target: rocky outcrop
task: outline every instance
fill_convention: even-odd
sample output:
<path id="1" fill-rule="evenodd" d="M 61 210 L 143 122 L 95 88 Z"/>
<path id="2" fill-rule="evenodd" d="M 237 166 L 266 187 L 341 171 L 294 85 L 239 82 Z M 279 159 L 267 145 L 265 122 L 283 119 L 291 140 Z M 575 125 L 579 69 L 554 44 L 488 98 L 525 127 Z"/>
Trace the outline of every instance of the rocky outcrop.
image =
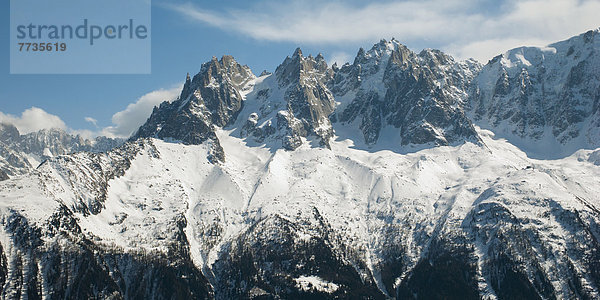
<path id="1" fill-rule="evenodd" d="M 467 97 L 467 88 L 480 67 L 478 63 L 471 60 L 456 62 L 452 57 L 437 50 L 424 50 L 417 55 L 403 45 L 392 39 L 390 42 L 383 40 L 368 51 L 360 49 L 353 63 L 342 66 L 336 74 L 331 86 L 335 96 L 347 103 L 336 115 L 336 120 L 345 124 L 356 124 L 363 134 L 366 144 L 373 145 L 379 140 L 381 129 L 389 125 L 398 130 L 398 144 L 404 145 L 413 144 L 422 144 L 445 145 L 461 143 L 465 141 L 478 142 L 479 139 L 471 122 L 465 115 L 464 107 Z"/>
<path id="2" fill-rule="evenodd" d="M 224 126 L 235 119 L 242 106 L 242 97 L 240 93 L 244 86 L 255 77 L 247 66 L 240 65 L 230 56 L 223 56 L 219 61 L 214 56 L 211 61 L 202 65 L 200 72 L 192 78 L 188 75 L 181 94 L 177 100 L 172 102 L 163 102 L 159 107 L 155 107 L 151 115 L 132 137 L 131 140 L 144 137 L 151 137 L 182 142 L 186 144 L 200 144 L 208 140 L 212 142 L 213 152 L 210 159 L 215 162 L 224 161 L 225 157 L 221 146 L 215 134 L 215 128 Z"/>
<path id="3" fill-rule="evenodd" d="M 321 53 L 315 58 L 309 55 L 306 59 L 298 47 L 291 58 L 287 58 L 275 71 L 275 75 L 279 83 L 279 87 L 285 89 L 284 98 L 288 106 L 287 112 L 278 115 L 278 125 L 281 120 L 281 127 L 285 128 L 288 134 L 284 141 L 284 147 L 290 150 L 297 149 L 299 138 L 309 135 L 316 135 L 320 140 L 321 144 L 328 147 L 330 138 L 334 135 L 329 118 L 334 109 L 334 98 L 325 85 L 334 74 L 328 67 Z"/>
<path id="4" fill-rule="evenodd" d="M 254 87 L 255 91 L 247 97 L 258 104 L 259 110 L 247 111 L 247 121 L 243 126 L 243 136 L 251 136 L 260 142 L 268 138 L 273 138 L 281 141 L 282 147 L 288 150 L 294 150 L 302 144 L 302 138 L 313 137 L 317 138 L 321 146 L 329 147 L 329 141 L 333 135 L 333 131 L 329 117 L 335 107 L 334 97 L 328 89 L 327 84 L 333 76 L 333 70 L 328 67 L 322 55 L 305 57 L 298 47 L 291 57 L 287 57 L 276 69 L 274 75 Z"/>
<path id="5" fill-rule="evenodd" d="M 27 154 L 16 149 L 15 150 L 14 144 L 5 144 L 0 141 L 0 170 L 4 173 L 10 176 L 25 174 L 34 168 L 27 158 Z"/>
<path id="6" fill-rule="evenodd" d="M 20 134 L 18 130 L 14 125 L 5 123 L 0 123 L 0 142 L 1 140 L 4 144 L 18 142 L 20 138 Z"/>

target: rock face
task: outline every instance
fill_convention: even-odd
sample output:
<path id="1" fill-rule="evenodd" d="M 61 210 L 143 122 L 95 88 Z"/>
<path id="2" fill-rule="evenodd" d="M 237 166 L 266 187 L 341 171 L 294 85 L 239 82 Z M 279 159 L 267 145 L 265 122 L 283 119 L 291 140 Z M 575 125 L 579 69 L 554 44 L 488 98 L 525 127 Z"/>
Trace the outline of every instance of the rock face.
<path id="1" fill-rule="evenodd" d="M 457 62 L 451 57 L 437 50 L 424 50 L 417 55 L 403 45 L 392 39 L 390 42 L 383 40 L 368 51 L 360 50 L 352 65 L 346 64 L 339 69 L 331 86 L 336 98 L 348 104 L 340 108 L 337 116 L 341 123 L 355 123 L 363 134 L 366 144 L 374 144 L 379 140 L 382 127 L 391 126 L 397 130 L 398 145 L 425 144 L 444 145 L 461 143 L 465 141 L 477 142 L 479 139 L 470 121 L 465 115 L 463 106 L 467 98 L 467 89 L 471 81 L 480 69 L 480 65 L 472 60 Z"/>
<path id="2" fill-rule="evenodd" d="M 327 84 L 333 76 L 333 70 L 328 67 L 322 55 L 304 57 L 302 51 L 298 48 L 291 57 L 287 57 L 281 65 L 276 68 L 275 75 L 265 74 L 256 85 L 253 92 L 248 95 L 248 102 L 254 102 L 242 114 L 246 121 L 243 125 L 243 136 L 250 136 L 261 143 L 270 138 L 279 141 L 284 149 L 294 150 L 303 144 L 302 138 L 316 137 L 322 146 L 329 147 L 329 141 L 333 135 L 333 131 L 329 117 L 335 107 L 334 97 L 328 89 Z"/>
<path id="3" fill-rule="evenodd" d="M 600 150 L 597 150 L 593 152 L 589 155 L 588 161 L 596 165 L 600 166 Z"/>
<path id="4" fill-rule="evenodd" d="M 560 152 L 571 153 L 580 148 L 595 148 L 600 146 L 600 114 L 599 110 L 600 96 L 600 32 L 596 30 L 542 48 L 532 47 L 523 47 L 511 50 L 492 59 L 482 70 L 474 82 L 474 88 L 470 101 L 474 118 L 481 127 L 492 129 L 500 136 L 509 138 L 537 152 L 553 148 Z M 530 140 L 537 141 L 530 144 Z"/>
<path id="5" fill-rule="evenodd" d="M 13 125 L 4 123 L 0 123 L 0 141 L 1 141 L 6 144 L 7 143 L 11 143 L 18 142 L 20 138 L 20 134 L 17 128 Z"/>
<path id="6" fill-rule="evenodd" d="M 238 114 L 242 106 L 242 89 L 255 77 L 247 66 L 240 65 L 230 56 L 223 56 L 219 61 L 214 56 L 211 61 L 202 65 L 200 72 L 191 79 L 188 74 L 180 97 L 174 102 L 163 102 L 159 107 L 155 108 L 146 123 L 141 126 L 131 139 L 132 140 L 143 137 L 150 137 L 180 141 L 186 144 L 199 144 L 209 139 L 213 144 L 213 152 L 210 160 L 217 161 L 224 161 L 222 148 L 215 134 L 215 126 L 225 126 Z"/>
<path id="7" fill-rule="evenodd" d="M 13 125 L 0 123 L 0 170 L 9 176 L 25 174 L 37 166 L 43 161 L 51 157 L 84 151 L 91 152 L 105 152 L 122 144 L 124 140 L 116 138 L 98 137 L 94 140 L 88 140 L 78 136 L 74 136 L 62 130 L 56 129 L 42 130 L 22 135 L 19 132 Z"/>
<path id="8" fill-rule="evenodd" d="M 329 141 L 334 135 L 333 121 L 348 127 L 360 127 L 367 145 L 372 145 L 378 142 L 381 130 L 389 127 L 394 134 L 393 138 L 386 135 L 386 140 L 396 140 L 397 146 L 410 145 L 440 145 L 459 144 L 466 141 L 480 142 L 471 121 L 465 116 L 464 107 L 467 100 L 467 91 L 473 78 L 480 69 L 480 65 L 472 60 L 457 62 L 451 57 L 437 50 L 424 50 L 418 55 L 394 40 L 387 42 L 383 40 L 366 53 L 361 49 L 352 65 L 329 67 L 321 54 L 305 57 L 299 48 L 278 67 L 273 74 L 263 72 L 259 78 L 254 78 L 248 69 L 239 65 L 230 57 L 224 57 L 220 62 L 215 59 L 203 66 L 201 72 L 186 83 L 178 101 L 161 104 L 133 138 L 142 137 L 169 138 L 182 141 L 187 144 L 197 144 L 206 140 L 217 141 L 213 129 L 229 125 L 240 130 L 240 134 L 259 143 L 269 143 L 293 151 L 303 144 L 303 139 L 316 138 L 320 146 L 329 147 Z M 215 144 L 215 152 L 220 153 L 218 140 Z"/>
<path id="9" fill-rule="evenodd" d="M 321 144 L 328 146 L 329 140 L 334 134 L 328 117 L 334 111 L 334 98 L 325 85 L 334 74 L 328 67 L 324 59 L 320 53 L 315 59 L 311 56 L 305 58 L 298 47 L 291 58 L 286 58 L 284 62 L 276 69 L 275 74 L 280 87 L 284 92 L 284 99 L 287 103 L 287 111 L 282 111 L 277 115 L 278 127 L 287 131 L 284 142 L 284 147 L 292 151 L 300 145 L 300 138 L 309 135 L 316 135 L 320 140 Z"/>
<path id="10" fill-rule="evenodd" d="M 3 219 L 6 232 L 13 237 L 10 249 L 3 248 L 0 275 L 3 285 L 1 291 L 3 298 L 18 299 L 64 298 L 69 299 L 150 299 L 162 298 L 183 299 L 207 299 L 213 296 L 212 290 L 206 279 L 190 260 L 185 246 L 174 244 L 168 256 L 160 253 L 130 252 L 126 253 L 120 248 L 99 246 L 82 236 L 81 230 L 72 212 L 64 206 L 59 208 L 44 224 L 32 224 L 21 215 L 15 213 Z M 52 241 L 43 241 L 47 237 Z"/>

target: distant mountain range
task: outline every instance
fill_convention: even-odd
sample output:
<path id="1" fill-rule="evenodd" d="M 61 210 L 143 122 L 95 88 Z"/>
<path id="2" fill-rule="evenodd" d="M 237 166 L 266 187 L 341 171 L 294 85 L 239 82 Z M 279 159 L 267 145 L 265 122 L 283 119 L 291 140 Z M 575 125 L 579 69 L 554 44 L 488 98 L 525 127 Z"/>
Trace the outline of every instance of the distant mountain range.
<path id="1" fill-rule="evenodd" d="M 5 173 L 5 177 L 25 174 L 34 169 L 43 161 L 56 156 L 85 151 L 90 152 L 104 152 L 109 150 L 124 143 L 123 139 L 114 139 L 101 136 L 93 140 L 85 139 L 79 136 L 72 135 L 60 129 L 47 129 L 21 135 L 16 127 L 10 124 L 0 123 L 0 178 Z"/>
<path id="2" fill-rule="evenodd" d="M 305 56 L 299 48 L 271 73 L 256 74 L 229 55 L 203 63 L 198 74 L 187 78 L 179 98 L 156 107 L 145 123 L 126 142 L 102 137 L 91 142 L 55 129 L 22 135 L 11 125 L 0 125 L 0 225 L 0 293 L 7 298 L 26 298 L 327 299 L 597 299 L 600 292 L 600 30 L 594 30 L 545 47 L 521 47 L 499 55 L 483 65 L 473 60 L 459 61 L 438 50 L 426 49 L 417 54 L 395 40 L 380 42 L 367 51 L 360 49 L 352 64 L 329 66 L 321 54 Z"/>

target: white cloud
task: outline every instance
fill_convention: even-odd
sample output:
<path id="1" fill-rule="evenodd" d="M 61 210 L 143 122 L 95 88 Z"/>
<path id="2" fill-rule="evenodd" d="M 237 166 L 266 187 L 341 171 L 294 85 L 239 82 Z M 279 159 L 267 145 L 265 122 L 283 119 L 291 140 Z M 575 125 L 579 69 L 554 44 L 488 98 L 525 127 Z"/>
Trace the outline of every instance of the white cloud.
<path id="1" fill-rule="evenodd" d="M 479 41 L 469 42 L 461 44 L 457 44 L 455 43 L 447 45 L 445 50 L 457 57 L 462 58 L 475 58 L 484 64 L 495 55 L 503 53 L 508 50 L 523 46 L 536 46 L 540 47 L 545 46 L 550 42 L 539 38 L 519 39 L 506 38 L 504 39 L 488 39 Z"/>
<path id="2" fill-rule="evenodd" d="M 319 44 L 333 44 L 346 42 L 365 43 L 384 38 L 394 37 L 404 43 L 426 47 L 436 47 L 462 58 L 472 57 L 484 61 L 512 47 L 524 44 L 539 43 L 543 45 L 569 37 L 600 26 L 600 21 L 597 16 L 600 9 L 600 0 L 507 0 L 500 4 L 494 1 L 458 0 L 438 0 L 385 2 L 363 5 L 338 2 L 324 3 L 320 1 L 297 1 L 283 3 L 262 1 L 249 10 L 231 10 L 220 12 L 200 9 L 192 4 L 169 5 L 168 7 L 191 19 L 225 30 L 235 32 L 261 40 Z"/>
<path id="3" fill-rule="evenodd" d="M 100 134 L 109 137 L 128 137 L 144 123 L 150 115 L 154 107 L 165 101 L 171 101 L 176 99 L 182 88 L 182 84 L 178 84 L 170 89 L 161 89 L 150 92 L 138 98 L 136 102 L 130 104 L 122 111 L 115 113 L 112 117 L 112 122 L 114 124 L 103 129 Z"/>
<path id="4" fill-rule="evenodd" d="M 78 135 L 85 139 L 87 139 L 92 140 L 101 135 L 103 134 L 99 133 L 101 132 L 84 129 L 75 129 L 77 130 L 71 129 L 69 129 L 66 131 L 73 135 Z"/>
<path id="5" fill-rule="evenodd" d="M 55 128 L 64 130 L 68 128 L 65 123 L 57 116 L 48 113 L 42 109 L 36 107 L 32 107 L 22 112 L 21 116 L 17 116 L 0 112 L 0 122 L 12 124 L 18 129 L 21 134 L 25 134 L 37 131 L 43 129 L 50 129 Z"/>
<path id="6" fill-rule="evenodd" d="M 21 116 L 17 116 L 0 112 L 0 122 L 12 124 L 17 127 L 21 134 L 25 134 L 43 129 L 49 129 L 54 128 L 61 129 L 88 139 L 92 139 L 101 135 L 109 137 L 116 137 L 127 138 L 144 123 L 151 113 L 154 106 L 158 105 L 164 101 L 172 101 L 177 97 L 182 88 L 182 84 L 177 84 L 171 88 L 155 90 L 144 95 L 137 99 L 136 102 L 130 104 L 122 111 L 117 112 L 112 117 L 112 121 L 113 125 L 99 129 L 97 125 L 97 120 L 91 117 L 85 117 L 84 119 L 95 126 L 98 130 L 76 129 L 69 128 L 58 116 L 50 114 L 42 109 L 36 107 L 32 107 L 22 112 Z"/>
<path id="7" fill-rule="evenodd" d="M 91 117 L 85 117 L 85 119 L 84 117 L 85 121 L 90 123 L 96 127 L 98 127 L 97 124 L 97 120 Z"/>
<path id="8" fill-rule="evenodd" d="M 339 68 L 347 62 L 353 62 L 353 57 L 351 54 L 344 52 L 334 52 L 331 56 L 328 61 L 328 63 L 332 65 L 336 62 Z"/>

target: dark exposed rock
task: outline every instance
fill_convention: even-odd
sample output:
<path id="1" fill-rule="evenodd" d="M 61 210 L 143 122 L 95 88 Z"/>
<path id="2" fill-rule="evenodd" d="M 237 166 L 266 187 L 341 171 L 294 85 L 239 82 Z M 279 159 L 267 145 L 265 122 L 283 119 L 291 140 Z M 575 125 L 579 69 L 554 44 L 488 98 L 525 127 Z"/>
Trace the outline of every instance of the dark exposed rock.
<path id="1" fill-rule="evenodd" d="M 311 56 L 304 57 L 301 51 L 298 47 L 292 57 L 287 57 L 281 65 L 276 68 L 275 75 L 280 87 L 284 91 L 284 99 L 287 104 L 287 111 L 280 111 L 277 115 L 278 130 L 284 131 L 283 144 L 286 149 L 293 150 L 300 146 L 302 137 L 313 135 L 318 137 L 322 145 L 329 147 L 329 140 L 334 134 L 328 117 L 333 112 L 335 103 L 333 96 L 325 84 L 333 77 L 333 72 L 329 67 L 320 53 L 315 59 Z"/>
<path id="2" fill-rule="evenodd" d="M 352 65 L 345 65 L 336 74 L 330 85 L 336 97 L 343 97 L 353 91 L 355 94 L 348 105 L 339 114 L 339 121 L 343 123 L 351 123 L 358 119 L 358 127 L 362 130 L 366 144 L 375 144 L 378 140 L 381 129 L 386 126 L 393 126 L 399 130 L 401 139 L 398 144 L 427 144 L 444 145 L 460 143 L 465 141 L 480 142 L 471 121 L 465 116 L 463 105 L 466 100 L 466 89 L 480 67 L 475 61 L 455 62 L 453 58 L 437 50 L 424 50 L 417 55 L 404 46 L 393 40 L 389 42 L 383 40 L 366 53 L 361 47 Z"/>
<path id="3" fill-rule="evenodd" d="M 267 77 L 255 87 L 248 97 L 252 99 L 252 109 L 257 108 L 257 111 L 245 111 L 244 116 L 248 120 L 244 123 L 240 124 L 242 137 L 250 137 L 260 143 L 265 142 L 267 139 L 277 141 L 278 146 L 288 150 L 294 150 L 300 146 L 303 138 L 316 137 L 321 146 L 329 147 L 329 141 L 333 135 L 333 131 L 329 117 L 335 108 L 335 101 L 326 84 L 333 78 L 333 70 L 327 66 L 324 57 L 320 54 L 315 57 L 310 55 L 306 58 L 298 47 L 291 57 L 287 57 L 276 69 L 273 75 Z"/>
<path id="4" fill-rule="evenodd" d="M 9 177 L 4 171 L 0 170 L 0 181 L 6 180 L 10 178 Z"/>
<path id="5" fill-rule="evenodd" d="M 151 137 L 169 140 L 180 141 L 186 144 L 200 144 L 208 140 L 212 143 L 213 154 L 209 159 L 214 162 L 224 161 L 225 157 L 215 132 L 215 126 L 222 127 L 234 120 L 242 107 L 242 98 L 240 91 L 242 87 L 255 77 L 247 66 L 240 65 L 230 56 L 223 56 L 219 61 L 214 56 L 211 61 L 202 65 L 200 72 L 191 79 L 188 75 L 180 96 L 177 100 L 170 102 L 163 102 L 159 107 L 155 107 L 149 119 L 140 127 L 131 140 L 144 137 Z"/>
<path id="6" fill-rule="evenodd" d="M 274 215 L 256 223 L 234 241 L 228 254 L 217 265 L 219 284 L 218 289 L 225 292 L 217 297 L 224 299 L 239 298 L 260 299 L 255 294 L 259 288 L 261 297 L 291 299 L 300 299 L 313 298 L 326 299 L 345 298 L 384 299 L 383 295 L 372 281 L 362 279 L 345 254 L 334 248 L 335 241 L 332 230 L 325 224 L 321 227 L 310 228 Z M 315 276 L 337 287 L 327 292 L 308 286 L 302 287 L 298 280 L 304 277 Z M 302 241 L 298 233 L 303 230 L 314 231 L 314 237 Z"/>
<path id="7" fill-rule="evenodd" d="M 7 144 L 18 141 L 20 137 L 20 134 L 17 128 L 11 124 L 4 123 L 0 123 L 0 142 L 3 143 Z"/>

